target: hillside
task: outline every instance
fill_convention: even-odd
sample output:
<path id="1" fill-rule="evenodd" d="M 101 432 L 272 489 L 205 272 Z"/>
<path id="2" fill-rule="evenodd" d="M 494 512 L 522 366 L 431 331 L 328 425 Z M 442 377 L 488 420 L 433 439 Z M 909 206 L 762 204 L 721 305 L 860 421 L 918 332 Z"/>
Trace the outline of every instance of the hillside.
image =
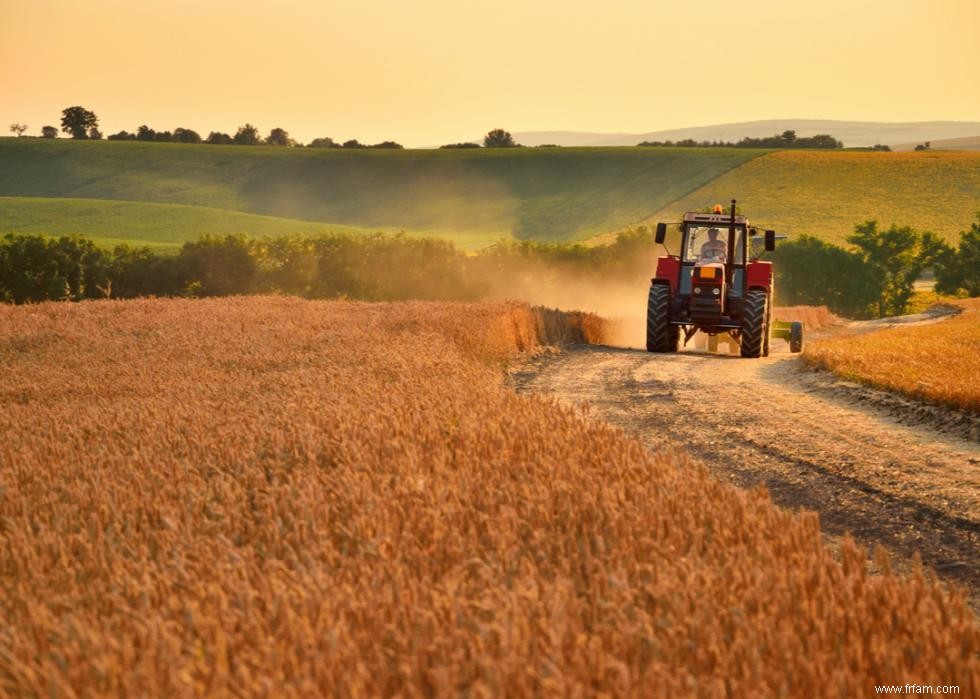
<path id="1" fill-rule="evenodd" d="M 163 248 L 175 247 L 188 240 L 195 240 L 204 234 L 242 234 L 253 236 L 284 234 L 314 234 L 330 230 L 339 233 L 365 233 L 370 229 L 315 223 L 199 206 L 91 199 L 56 198 L 0 197 L 0 233 L 63 235 L 79 235 L 99 240 L 100 244 L 135 243 Z"/>
<path id="2" fill-rule="evenodd" d="M 886 226 L 896 223 L 936 232 L 951 242 L 957 241 L 959 232 L 968 228 L 980 206 L 980 152 L 935 152 L 911 153 L 788 151 L 779 151 L 756 159 L 665 207 L 650 220 L 674 221 L 685 211 L 736 198 L 750 220 L 795 236 L 807 234 L 839 244 L 853 231 L 855 224 L 874 218 Z"/>
<path id="3" fill-rule="evenodd" d="M 312 222 L 326 228 L 404 229 L 412 233 L 445 236 L 467 243 L 511 236 L 524 239 L 565 240 L 587 237 L 640 220 L 675 199 L 762 153 L 732 149 L 593 149 L 389 150 L 293 149 L 120 142 L 79 142 L 0 138 L 0 196 L 125 201 L 189 205 Z M 80 223 L 66 210 L 69 221 L 58 223 L 58 213 L 34 203 L 6 203 L 19 228 L 49 225 L 62 231 Z M 185 216 L 153 223 L 155 240 L 175 240 L 185 236 Z M 129 236 L 100 222 L 95 225 L 100 235 L 117 238 Z M 120 229 L 138 230 L 137 220 L 119 220 Z M 261 224 L 263 230 L 274 228 L 273 221 Z"/>
<path id="4" fill-rule="evenodd" d="M 547 143 L 569 146 L 613 146 L 634 145 L 645 140 L 655 141 L 691 139 L 717 141 L 738 141 L 745 137 L 764 137 L 794 129 L 800 136 L 811 136 L 822 133 L 828 133 L 842 140 L 848 147 L 869 146 L 880 143 L 887 144 L 930 141 L 971 136 L 980 133 L 980 122 L 933 121 L 929 122 L 872 122 L 817 119 L 773 119 L 681 128 L 632 134 L 614 133 L 551 131 L 521 132 L 513 134 L 519 142 L 531 146 Z"/>

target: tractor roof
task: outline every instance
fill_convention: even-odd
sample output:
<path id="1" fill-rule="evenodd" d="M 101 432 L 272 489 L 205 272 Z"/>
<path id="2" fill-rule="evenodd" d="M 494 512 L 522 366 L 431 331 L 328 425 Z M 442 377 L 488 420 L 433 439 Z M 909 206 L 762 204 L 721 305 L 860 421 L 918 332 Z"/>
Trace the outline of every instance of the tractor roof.
<path id="1" fill-rule="evenodd" d="M 731 219 L 729 214 L 700 213 L 694 212 L 684 213 L 684 222 L 692 222 L 710 224 L 715 224 L 721 226 L 730 225 Z M 744 216 L 735 215 L 735 223 L 738 225 L 747 225 L 747 220 Z"/>

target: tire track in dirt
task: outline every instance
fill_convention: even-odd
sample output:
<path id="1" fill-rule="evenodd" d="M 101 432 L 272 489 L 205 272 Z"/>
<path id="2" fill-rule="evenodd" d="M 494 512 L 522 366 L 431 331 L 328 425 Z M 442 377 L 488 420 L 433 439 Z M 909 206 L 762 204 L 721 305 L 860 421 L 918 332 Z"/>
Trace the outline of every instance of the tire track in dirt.
<path id="1" fill-rule="evenodd" d="M 980 608 L 980 444 L 921 425 L 901 424 L 902 416 L 872 404 L 857 404 L 803 365 L 798 356 L 782 352 L 766 359 L 754 360 L 696 352 L 661 355 L 613 347 L 583 346 L 528 361 L 512 373 L 511 382 L 517 391 L 549 394 L 566 403 L 591 405 L 593 416 L 607 421 L 640 438 L 652 451 L 682 448 L 704 462 L 716 476 L 745 489 L 764 484 L 776 505 L 818 511 L 824 533 L 833 538 L 849 533 L 871 550 L 880 544 L 894 554 L 896 567 L 904 569 L 916 554 L 942 578 L 966 587 L 976 608 Z"/>

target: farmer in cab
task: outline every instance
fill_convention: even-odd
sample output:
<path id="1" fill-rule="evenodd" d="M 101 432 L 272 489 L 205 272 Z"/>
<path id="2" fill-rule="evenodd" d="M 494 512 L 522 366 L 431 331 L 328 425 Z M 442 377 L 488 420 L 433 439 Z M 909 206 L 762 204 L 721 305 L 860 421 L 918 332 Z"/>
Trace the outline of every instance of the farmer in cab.
<path id="1" fill-rule="evenodd" d="M 727 248 L 725 242 L 718 239 L 719 233 L 719 228 L 709 228 L 708 235 L 709 240 L 702 245 L 700 252 L 700 260 L 703 261 L 725 263 L 727 255 Z"/>

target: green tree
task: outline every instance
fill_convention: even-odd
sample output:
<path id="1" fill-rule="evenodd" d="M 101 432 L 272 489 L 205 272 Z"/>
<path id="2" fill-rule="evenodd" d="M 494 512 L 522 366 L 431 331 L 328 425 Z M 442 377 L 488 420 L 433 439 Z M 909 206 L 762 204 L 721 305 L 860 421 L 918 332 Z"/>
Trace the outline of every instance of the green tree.
<path id="1" fill-rule="evenodd" d="M 892 225 L 887 231 L 880 231 L 875 220 L 856 225 L 855 233 L 846 240 L 858 248 L 862 261 L 871 270 L 878 294 L 876 307 L 878 317 L 904 314 L 914 291 L 913 286 L 925 267 L 930 266 L 942 255 L 944 243 L 932 233 L 918 234 L 912 227 Z"/>
<path id="2" fill-rule="evenodd" d="M 63 132 L 71 134 L 72 138 L 77 139 L 84 139 L 88 138 L 89 130 L 98 127 L 98 120 L 94 112 L 88 110 L 80 106 L 73 106 L 63 110 L 61 122 Z"/>
<path id="3" fill-rule="evenodd" d="M 226 133 L 211 131 L 206 139 L 206 143 L 220 145 L 229 145 L 234 143 L 233 137 Z"/>
<path id="4" fill-rule="evenodd" d="M 202 138 L 198 133 L 192 129 L 182 127 L 178 127 L 173 131 L 172 139 L 174 142 L 185 143 L 202 143 Z"/>
<path id="5" fill-rule="evenodd" d="M 937 284 L 936 288 L 940 293 L 955 294 L 964 291 L 971 297 L 980 296 L 980 211 L 969 229 L 960 233 L 958 248 L 945 256 L 937 266 Z"/>
<path id="6" fill-rule="evenodd" d="M 56 127 L 47 125 L 42 128 L 41 132 L 42 138 L 53 139 L 58 137 L 58 131 Z"/>
<path id="7" fill-rule="evenodd" d="M 170 255 L 157 255 L 149 247 L 135 248 L 124 244 L 116 247 L 113 251 L 109 267 L 109 277 L 112 283 L 112 296 L 118 298 L 132 298 L 140 296 L 167 296 L 179 294 L 183 286 L 179 277 L 177 265 L 177 257 Z"/>
<path id="8" fill-rule="evenodd" d="M 91 241 L 75 237 L 64 237 L 54 240 L 37 236 L 7 234 L 0 242 L 0 299 L 16 303 L 37 302 L 48 300 L 75 300 L 83 298 L 98 298 L 103 295 L 99 288 L 108 285 L 108 256 Z"/>
<path id="9" fill-rule="evenodd" d="M 258 129 L 252 125 L 247 123 L 239 128 L 233 138 L 233 143 L 237 145 L 258 145 L 261 141 Z"/>
<path id="10" fill-rule="evenodd" d="M 340 144 L 336 143 L 331 137 L 322 137 L 315 139 L 308 144 L 308 147 L 315 148 L 335 148 L 340 147 Z"/>
<path id="11" fill-rule="evenodd" d="M 483 145 L 486 147 L 513 147 L 517 146 L 511 134 L 503 129 L 498 128 L 490 131 L 484 136 Z"/>
<path id="12" fill-rule="evenodd" d="M 144 124 L 139 127 L 136 133 L 136 140 L 143 141 L 155 141 L 156 139 L 157 132 L 153 129 Z"/>
<path id="13" fill-rule="evenodd" d="M 252 254 L 252 243 L 242 235 L 217 236 L 205 235 L 195 242 L 187 242 L 182 247 L 177 260 L 178 273 L 186 289 L 194 289 L 195 294 L 205 296 L 219 296 L 251 293 L 255 290 L 258 276 L 258 266 Z"/>
<path id="14" fill-rule="evenodd" d="M 799 239 L 782 243 L 770 255 L 773 260 L 776 275 L 775 292 L 777 305 L 825 305 L 834 312 L 852 318 L 868 317 L 875 314 L 878 297 L 878 289 L 871 268 L 864 264 L 861 255 L 827 243 L 804 234 Z"/>
<path id="15" fill-rule="evenodd" d="M 265 143 L 272 146 L 285 147 L 294 146 L 295 142 L 289 135 L 287 131 L 281 128 L 277 127 L 271 130 L 269 135 L 265 138 Z"/>

